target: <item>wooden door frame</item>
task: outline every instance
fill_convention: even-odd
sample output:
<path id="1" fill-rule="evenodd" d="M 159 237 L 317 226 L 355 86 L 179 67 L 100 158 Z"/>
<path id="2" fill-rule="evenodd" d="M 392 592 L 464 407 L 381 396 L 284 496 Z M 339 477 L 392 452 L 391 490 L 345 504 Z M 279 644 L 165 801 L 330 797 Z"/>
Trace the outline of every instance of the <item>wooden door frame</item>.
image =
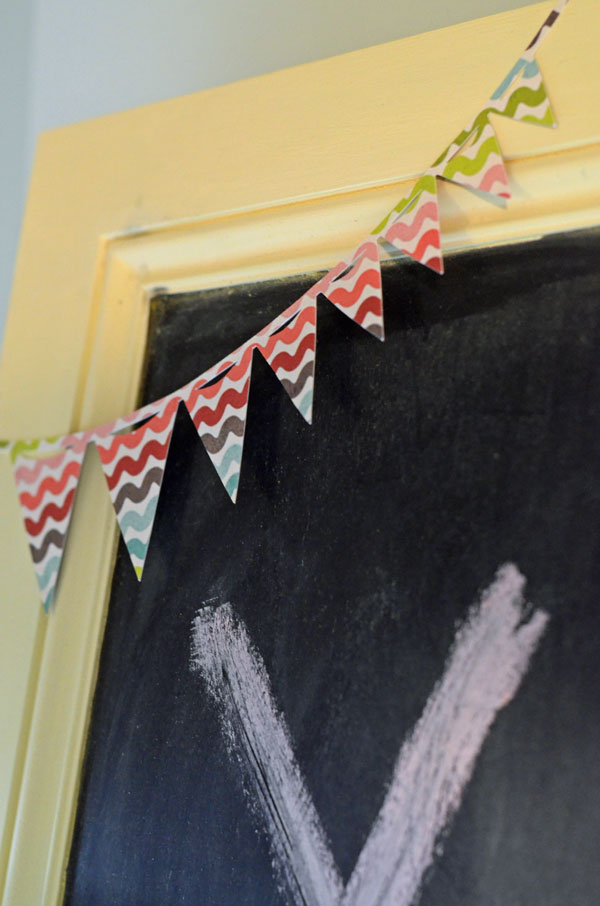
<path id="1" fill-rule="evenodd" d="M 149 299 L 157 292 L 199 289 L 304 272 L 331 265 L 370 230 L 484 102 L 537 29 L 552 4 L 544 3 L 47 133 L 38 145 L 18 258 L 0 372 L 0 437 L 34 437 L 93 426 L 134 408 L 146 341 Z M 0 457 L 0 569 L 3 579 L 0 606 L 0 670 L 2 741 L 0 748 L 0 901 L 6 906 L 60 903 L 117 539 L 116 522 L 94 451 L 88 455 L 80 484 L 55 609 L 46 617 L 41 607 L 16 500 L 8 457 Z M 573 0 L 537 55 L 560 126 L 554 131 L 497 119 L 497 131 L 508 161 L 513 199 L 504 211 L 453 185 L 440 191 L 444 250 L 534 238 L 557 231 L 600 223 L 600 23 L 597 0 Z"/>

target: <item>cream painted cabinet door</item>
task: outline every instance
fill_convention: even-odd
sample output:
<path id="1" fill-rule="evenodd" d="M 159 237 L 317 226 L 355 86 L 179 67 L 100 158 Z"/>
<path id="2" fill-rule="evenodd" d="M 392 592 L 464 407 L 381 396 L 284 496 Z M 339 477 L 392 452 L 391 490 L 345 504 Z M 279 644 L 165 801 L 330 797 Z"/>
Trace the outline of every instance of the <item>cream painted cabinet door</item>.
<path id="1" fill-rule="evenodd" d="M 532 37 L 551 6 L 550 2 L 47 133 L 39 142 L 20 247 L 0 372 L 0 437 L 39 437 L 94 426 L 132 409 L 136 398 L 145 348 L 149 298 L 156 292 L 208 288 L 325 268 L 361 240 L 481 106 Z M 59 903 L 73 822 L 83 748 L 102 635 L 117 535 L 113 513 L 94 452 L 86 458 L 55 608 L 47 617 L 41 608 L 16 501 L 8 457 L 0 457 L 0 683 L 2 732 L 0 746 L 0 889 L 4 906 Z M 556 131 L 501 120 L 496 128 L 507 159 L 514 198 L 504 211 L 452 185 L 440 192 L 444 248 L 455 249 L 535 237 L 550 232 L 588 226 L 600 222 L 600 19 L 597 0 L 573 0 L 538 56 L 559 123 Z"/>

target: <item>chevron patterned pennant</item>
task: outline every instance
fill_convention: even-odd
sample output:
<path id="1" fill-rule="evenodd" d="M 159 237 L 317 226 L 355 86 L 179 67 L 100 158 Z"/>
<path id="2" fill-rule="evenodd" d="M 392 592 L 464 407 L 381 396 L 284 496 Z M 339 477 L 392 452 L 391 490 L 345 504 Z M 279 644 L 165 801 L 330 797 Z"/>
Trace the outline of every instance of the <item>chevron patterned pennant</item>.
<path id="1" fill-rule="evenodd" d="M 491 97 L 488 110 L 519 121 L 554 127 L 557 125 L 539 67 L 534 57 L 542 42 L 568 3 L 568 0 L 558 0 L 530 43 Z"/>
<path id="2" fill-rule="evenodd" d="M 224 486 L 234 503 L 237 497 L 241 467 L 253 355 L 253 345 L 247 345 L 243 350 L 240 360 L 229 367 L 226 373 L 210 382 L 198 381 L 191 389 L 184 402 L 206 450 Z"/>
<path id="3" fill-rule="evenodd" d="M 289 309 L 294 311 L 289 320 L 273 332 L 265 336 L 257 336 L 253 345 L 258 349 L 275 373 L 294 404 L 308 423 L 312 423 L 316 338 L 316 291 L 312 288 Z"/>
<path id="4" fill-rule="evenodd" d="M 488 112 L 497 114 L 517 121 L 552 127 L 557 125 L 539 67 L 535 59 L 528 60 L 524 55 L 516 63 L 491 97 Z"/>
<path id="5" fill-rule="evenodd" d="M 369 237 L 336 269 L 338 273 L 329 281 L 327 286 L 320 290 L 332 304 L 366 330 L 382 341 L 384 337 L 383 307 L 381 274 L 378 241 L 373 237 Z"/>
<path id="6" fill-rule="evenodd" d="M 100 459 L 123 538 L 139 581 L 141 579 L 156 513 L 167 457 L 180 398 L 173 396 L 164 410 L 130 433 L 96 440 Z"/>
<path id="7" fill-rule="evenodd" d="M 508 185 L 508 178 L 501 150 L 495 131 L 489 120 L 488 113 L 483 110 L 466 129 L 462 131 L 437 160 L 429 172 L 444 179 L 480 192 L 507 199 L 511 197 Z"/>
<path id="8" fill-rule="evenodd" d="M 426 174 L 418 180 L 401 213 L 397 214 L 381 235 L 384 249 L 391 254 L 396 250 L 408 255 L 420 263 L 442 275 L 444 269 L 441 248 L 441 238 L 436 179 L 432 174 Z"/>
<path id="9" fill-rule="evenodd" d="M 13 470 L 26 533 L 44 608 L 47 612 L 54 596 L 65 546 L 78 482 L 86 449 L 79 451 L 64 449 L 51 457 L 29 458 L 23 455 L 17 455 L 13 465 Z"/>

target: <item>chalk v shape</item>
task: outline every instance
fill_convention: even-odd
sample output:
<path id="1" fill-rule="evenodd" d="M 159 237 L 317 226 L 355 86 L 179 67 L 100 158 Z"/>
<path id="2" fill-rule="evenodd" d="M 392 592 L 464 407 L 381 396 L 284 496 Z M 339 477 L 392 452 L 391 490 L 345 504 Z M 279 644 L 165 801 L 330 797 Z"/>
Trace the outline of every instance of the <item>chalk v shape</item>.
<path id="1" fill-rule="evenodd" d="M 286 723 L 275 706 L 265 665 L 252 645 L 242 622 L 236 617 L 230 604 L 202 608 L 194 621 L 192 667 L 200 671 L 218 708 L 221 726 L 231 750 L 241 757 L 265 820 L 277 866 L 294 906 L 410 906 L 419 893 L 425 871 L 433 862 L 437 838 L 459 806 L 479 752 L 498 711 L 513 699 L 546 625 L 549 615 L 538 609 L 526 620 L 522 591 L 526 581 L 514 565 L 505 564 L 458 631 L 441 680 L 436 685 L 417 724 L 401 748 L 384 801 L 347 884 L 343 884 L 314 805 L 296 761 Z"/>

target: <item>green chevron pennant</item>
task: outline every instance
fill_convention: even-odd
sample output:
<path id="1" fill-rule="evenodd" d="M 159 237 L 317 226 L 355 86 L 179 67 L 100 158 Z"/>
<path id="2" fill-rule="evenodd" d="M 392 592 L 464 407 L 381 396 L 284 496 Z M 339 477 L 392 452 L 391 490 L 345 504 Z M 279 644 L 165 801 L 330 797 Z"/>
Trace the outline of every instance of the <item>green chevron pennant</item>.
<path id="1" fill-rule="evenodd" d="M 489 121 L 488 112 L 484 109 L 454 140 L 435 162 L 430 172 L 445 179 L 478 191 L 504 198 L 510 198 L 508 179 L 499 143 L 494 130 Z"/>
<path id="2" fill-rule="evenodd" d="M 529 60 L 522 56 L 513 67 L 491 97 L 489 106 L 485 112 L 498 114 L 519 121 L 553 127 L 557 125 L 539 67 L 535 59 Z"/>

